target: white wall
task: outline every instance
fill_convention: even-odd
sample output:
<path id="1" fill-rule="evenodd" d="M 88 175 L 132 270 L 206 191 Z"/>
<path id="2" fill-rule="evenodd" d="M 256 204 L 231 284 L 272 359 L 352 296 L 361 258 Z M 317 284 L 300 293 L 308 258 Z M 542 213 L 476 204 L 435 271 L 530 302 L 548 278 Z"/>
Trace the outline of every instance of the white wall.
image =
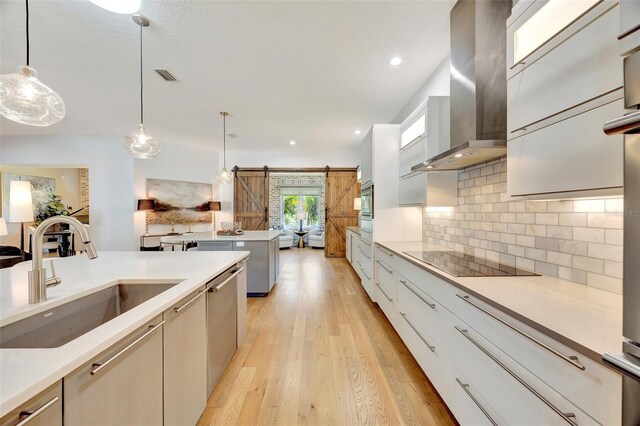
<path id="1" fill-rule="evenodd" d="M 134 191 L 136 198 L 146 198 L 146 179 L 160 179 L 213 184 L 212 200 L 219 200 L 219 189 L 215 177 L 218 171 L 219 153 L 211 148 L 181 143 L 176 143 L 164 141 L 161 146 L 161 154 L 153 160 L 135 160 L 134 171 Z M 135 212 L 134 226 L 136 238 L 136 244 L 138 244 L 138 237 L 145 233 L 145 212 Z M 171 230 L 171 225 L 149 225 L 149 233 L 165 233 Z M 203 224 L 192 225 L 192 231 L 208 231 L 212 230 L 212 224 Z M 188 230 L 188 225 L 176 225 L 176 231 L 180 232 Z"/>
<path id="2" fill-rule="evenodd" d="M 450 62 L 449 57 L 447 55 L 434 71 L 426 80 L 424 83 L 412 97 L 398 113 L 392 121 L 393 124 L 400 124 L 406 118 L 423 102 L 430 96 L 449 96 L 450 92 Z"/>
<path id="3" fill-rule="evenodd" d="M 91 230 L 92 238 L 98 250 L 128 250 L 137 249 L 132 240 L 133 231 L 134 193 L 133 188 L 134 164 L 133 160 L 122 147 L 119 137 L 71 136 L 2 136 L 0 161 L 6 165 L 87 167 L 89 171 L 90 211 Z"/>

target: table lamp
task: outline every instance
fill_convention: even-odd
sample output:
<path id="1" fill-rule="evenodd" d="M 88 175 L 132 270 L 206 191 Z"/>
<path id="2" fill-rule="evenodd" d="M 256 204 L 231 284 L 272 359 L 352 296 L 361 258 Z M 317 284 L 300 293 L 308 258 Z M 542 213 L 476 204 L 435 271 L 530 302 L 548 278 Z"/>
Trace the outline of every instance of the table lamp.
<path id="1" fill-rule="evenodd" d="M 0 218 L 0 236 L 3 236 L 8 235 L 8 232 L 5 219 L 1 217 Z"/>
<path id="2" fill-rule="evenodd" d="M 217 211 L 221 211 L 221 202 L 219 201 L 210 201 L 209 204 L 209 210 L 213 212 L 212 214 L 213 216 L 213 230 L 215 233 L 216 229 L 216 213 Z"/>
<path id="3" fill-rule="evenodd" d="M 24 223 L 33 222 L 34 220 L 34 213 L 32 197 L 31 183 L 28 181 L 10 181 L 9 194 L 9 222 L 20 223 L 21 225 L 21 235 L 20 246 L 21 254 L 24 255 Z"/>
<path id="4" fill-rule="evenodd" d="M 296 215 L 297 220 L 301 221 L 300 222 L 300 227 L 299 231 L 302 232 L 303 230 L 303 222 L 306 217 L 306 213 L 304 212 L 298 212 Z"/>
<path id="5" fill-rule="evenodd" d="M 353 209 L 356 211 L 360 211 L 361 209 L 361 198 L 357 197 L 359 198 L 354 198 L 354 202 Z"/>
<path id="6" fill-rule="evenodd" d="M 144 211 L 145 213 L 145 235 L 149 235 L 148 228 L 148 211 L 154 211 L 156 207 L 155 204 L 155 200 L 153 199 L 139 199 L 137 203 L 137 211 Z"/>

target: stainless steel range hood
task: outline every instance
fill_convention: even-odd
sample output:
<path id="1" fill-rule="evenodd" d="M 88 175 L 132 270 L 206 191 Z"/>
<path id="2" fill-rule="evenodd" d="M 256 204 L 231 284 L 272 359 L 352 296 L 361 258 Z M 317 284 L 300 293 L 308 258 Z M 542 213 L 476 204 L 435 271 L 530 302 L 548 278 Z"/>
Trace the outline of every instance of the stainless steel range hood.
<path id="1" fill-rule="evenodd" d="M 507 95 L 506 74 L 506 21 L 511 12 L 511 1 L 497 0 L 459 0 L 453 8 L 450 15 L 451 27 L 451 70 L 450 93 L 451 104 L 450 123 L 451 145 L 450 149 L 412 167 L 412 171 L 431 171 L 456 170 L 501 157 L 506 155 L 506 99 Z"/>

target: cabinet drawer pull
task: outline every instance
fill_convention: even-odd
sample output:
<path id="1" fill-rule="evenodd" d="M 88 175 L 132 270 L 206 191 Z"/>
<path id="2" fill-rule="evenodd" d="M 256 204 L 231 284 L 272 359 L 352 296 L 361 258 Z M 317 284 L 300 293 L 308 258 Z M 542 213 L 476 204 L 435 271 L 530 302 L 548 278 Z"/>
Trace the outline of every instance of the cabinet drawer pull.
<path id="1" fill-rule="evenodd" d="M 141 336 L 132 342 L 107 360 L 101 363 L 93 363 L 92 368 L 89 375 L 94 375 L 96 374 L 105 367 L 125 353 L 150 335 L 155 331 L 159 329 L 165 322 L 164 320 L 156 325 L 151 325 L 149 330 Z"/>
<path id="2" fill-rule="evenodd" d="M 497 358 L 493 355 L 478 342 L 469 335 L 468 330 L 459 328 L 458 326 L 454 326 L 456 330 L 486 355 L 512 377 L 552 410 L 565 421 L 572 426 L 577 426 L 576 417 L 574 413 L 566 413 L 562 411 L 553 404 L 542 395 Z"/>
<path id="3" fill-rule="evenodd" d="M 414 331 L 432 353 L 435 353 L 435 346 L 428 343 L 426 339 L 422 336 L 421 332 L 414 326 L 408 318 L 407 314 L 403 312 L 399 312 L 400 314 L 404 319 L 407 323 Z"/>
<path id="4" fill-rule="evenodd" d="M 379 283 L 376 283 L 376 284 L 383 294 L 388 300 L 389 302 L 393 302 L 393 299 L 387 295 L 387 294 L 383 288 Z"/>
<path id="5" fill-rule="evenodd" d="M 386 249 L 382 248 L 383 247 L 378 246 L 379 250 L 381 251 L 385 254 L 391 257 L 394 257 L 394 254 L 390 252 Z"/>
<path id="6" fill-rule="evenodd" d="M 358 246 L 359 251 L 368 259 L 371 259 L 371 256 L 368 256 L 360 246 Z"/>
<path id="7" fill-rule="evenodd" d="M 469 389 L 469 384 L 464 384 L 460 379 L 456 378 L 456 381 L 462 388 L 469 397 L 485 416 L 493 426 L 498 426 L 497 422 L 495 422 L 491 416 L 475 397 Z"/>
<path id="8" fill-rule="evenodd" d="M 409 285 L 408 285 L 407 281 L 403 280 L 399 280 L 400 282 L 416 296 L 432 309 L 435 310 L 436 308 L 436 304 L 430 302 L 421 295 L 416 291 Z"/>
<path id="9" fill-rule="evenodd" d="M 567 356 L 563 354 L 532 336 L 524 332 L 476 304 L 470 300 L 469 296 L 456 294 L 456 296 L 492 318 L 516 332 L 522 336 L 553 354 L 577 368 L 583 371 L 587 368 L 580 364 L 577 356 Z"/>
<path id="10" fill-rule="evenodd" d="M 241 273 L 246 268 L 242 267 L 238 269 L 237 269 L 234 273 L 222 282 L 214 287 L 214 286 L 209 287 L 208 290 L 210 292 L 216 293 L 220 291 L 223 287 L 235 277 Z"/>
<path id="11" fill-rule="evenodd" d="M 356 261 L 356 262 L 360 268 L 361 271 L 369 281 L 371 279 L 367 274 L 364 269 L 364 268 L 361 263 L 357 260 Z"/>
<path id="12" fill-rule="evenodd" d="M 376 259 L 376 262 L 386 271 L 391 274 L 395 271 L 389 269 L 382 264 L 379 260 Z"/>
<path id="13" fill-rule="evenodd" d="M 39 415 L 45 411 L 59 400 L 59 396 L 55 396 L 55 397 L 37 409 L 33 411 L 21 411 L 19 417 L 19 422 L 14 426 L 22 426 L 26 425 L 37 418 Z"/>
<path id="14" fill-rule="evenodd" d="M 181 312 L 181 311 L 197 299 L 201 296 L 207 292 L 207 289 L 200 291 L 198 294 L 188 301 L 181 306 L 179 307 L 174 307 L 174 312 L 177 313 Z"/>

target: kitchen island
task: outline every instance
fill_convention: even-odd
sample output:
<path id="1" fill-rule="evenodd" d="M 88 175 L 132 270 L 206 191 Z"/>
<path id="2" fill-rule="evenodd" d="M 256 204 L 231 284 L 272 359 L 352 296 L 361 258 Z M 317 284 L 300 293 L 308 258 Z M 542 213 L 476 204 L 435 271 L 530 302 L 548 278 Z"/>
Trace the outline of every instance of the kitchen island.
<path id="1" fill-rule="evenodd" d="M 279 274 L 279 254 L 278 239 L 281 231 L 271 230 L 264 230 L 260 231 L 244 231 L 243 235 L 221 236 L 213 232 L 200 232 L 171 237 L 164 237 L 162 242 L 169 244 L 183 244 L 196 242 L 198 251 L 249 251 L 251 255 L 247 265 L 247 291 L 249 296 L 264 296 L 268 294 L 276 282 Z"/>
<path id="2" fill-rule="evenodd" d="M 28 304 L 27 272 L 31 269 L 31 261 L 0 271 L 0 424 L 16 424 L 21 412 L 33 412 L 43 424 L 86 424 L 89 418 L 92 423 L 121 424 L 126 420 L 138 424 L 161 424 L 172 419 L 186 419 L 195 424 L 205 407 L 210 385 L 206 380 L 212 364 L 206 359 L 219 353 L 210 349 L 212 337 L 219 346 L 221 338 L 233 352 L 246 331 L 246 277 L 243 264 L 250 254 L 245 251 L 220 253 L 150 252 L 101 252 L 95 261 L 79 256 L 55 260 L 56 271 L 63 283 L 47 290 L 48 301 L 32 305 Z M 237 318 L 226 315 L 232 334 L 212 327 L 210 317 L 218 311 L 211 306 L 224 308 L 237 314 Z M 230 357 L 225 353 L 224 367 Z M 50 262 L 45 262 L 45 267 L 50 270 Z"/>

